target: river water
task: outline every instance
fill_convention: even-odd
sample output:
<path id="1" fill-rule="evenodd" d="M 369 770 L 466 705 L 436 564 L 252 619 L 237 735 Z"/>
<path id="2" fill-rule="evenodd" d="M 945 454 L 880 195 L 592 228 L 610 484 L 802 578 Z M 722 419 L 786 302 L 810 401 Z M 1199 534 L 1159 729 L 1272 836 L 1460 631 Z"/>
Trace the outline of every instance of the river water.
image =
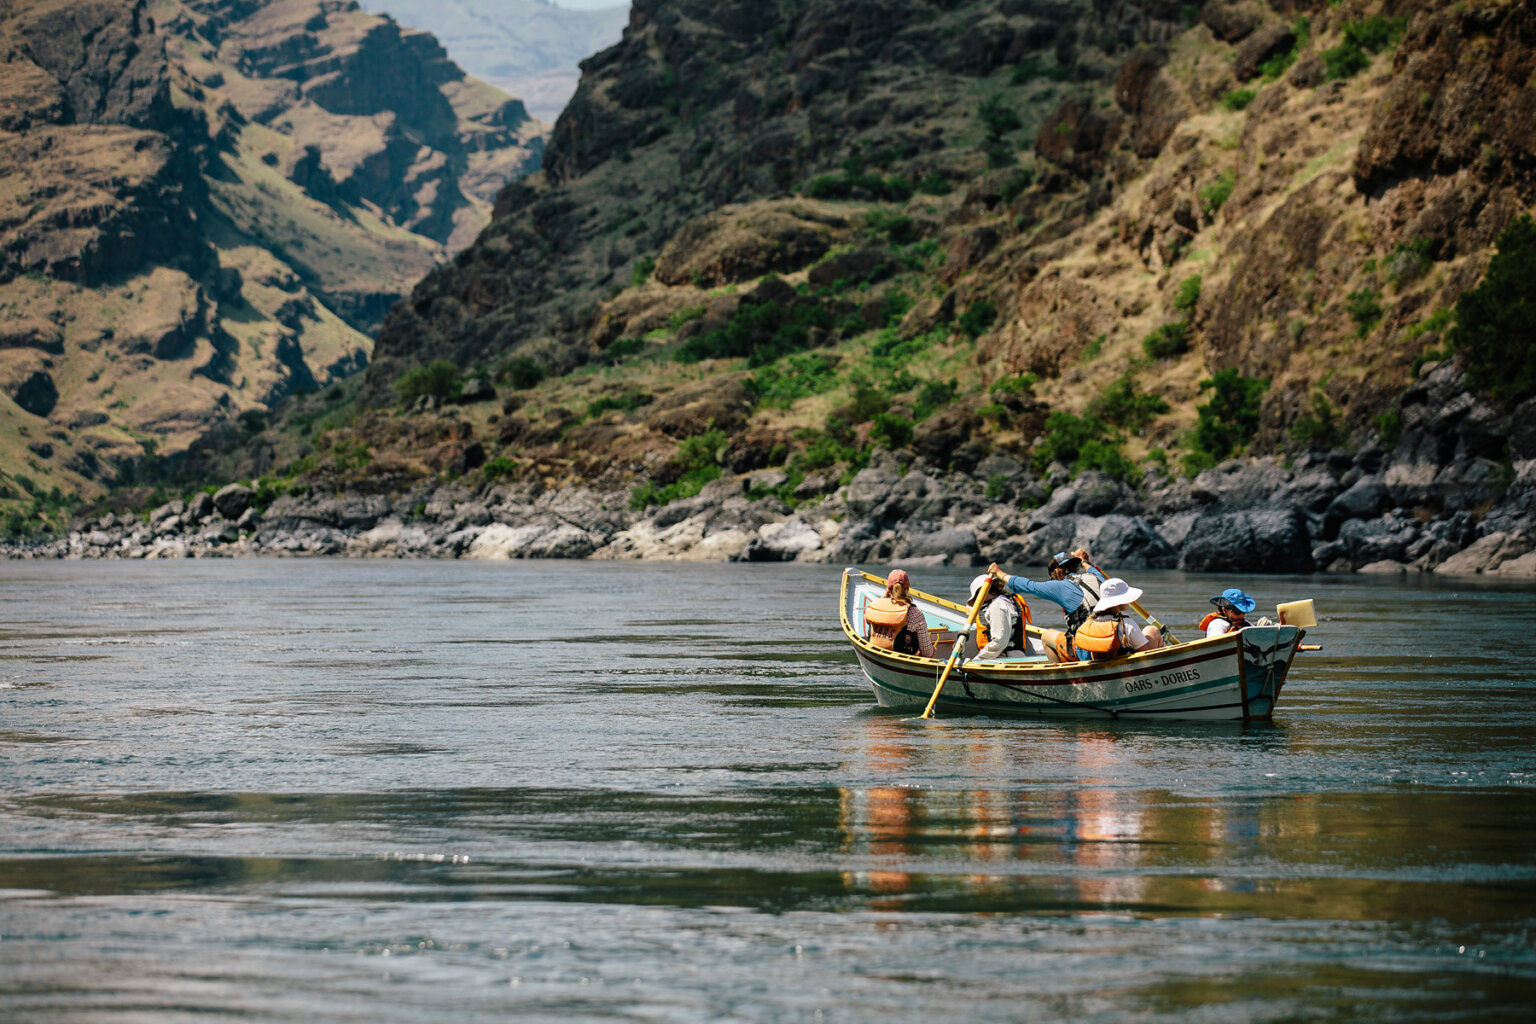
<path id="1" fill-rule="evenodd" d="M 836 625 L 838 567 L 301 561 L 0 564 L 0 1018 L 9 1021 L 502 1021 L 1531 1020 L 1536 1003 L 1536 595 L 1505 583 L 1270 577 L 1246 582 L 1262 602 L 1315 597 L 1322 652 L 1300 655 L 1272 725 L 916 720 L 877 710 Z M 1149 607 L 1176 628 L 1196 620 L 1229 579 L 1140 572 Z M 918 587 L 961 597 L 970 571 L 922 570 Z"/>

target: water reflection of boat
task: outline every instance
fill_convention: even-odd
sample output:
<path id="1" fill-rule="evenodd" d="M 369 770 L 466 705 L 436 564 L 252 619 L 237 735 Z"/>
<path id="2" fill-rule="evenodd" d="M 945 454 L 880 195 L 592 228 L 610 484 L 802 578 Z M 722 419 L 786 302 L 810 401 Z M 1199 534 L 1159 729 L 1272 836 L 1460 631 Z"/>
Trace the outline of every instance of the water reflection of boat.
<path id="1" fill-rule="evenodd" d="M 1131 717 L 1192 720 L 1269 719 L 1305 632 L 1295 626 L 1252 626 L 1237 633 L 1196 640 L 1105 662 L 1053 663 L 1046 658 L 1035 626 L 1029 631 L 1030 656 L 1020 659 L 960 662 L 952 671 L 939 697 L 938 707 L 948 712 L 1056 717 Z M 938 659 L 902 654 L 876 646 L 868 637 L 863 610 L 884 593 L 885 579 L 851 568 L 842 574 L 841 623 L 880 706 L 921 711 L 932 693 L 959 630 L 966 624 L 968 608 L 915 590 L 913 596 L 937 642 Z"/>

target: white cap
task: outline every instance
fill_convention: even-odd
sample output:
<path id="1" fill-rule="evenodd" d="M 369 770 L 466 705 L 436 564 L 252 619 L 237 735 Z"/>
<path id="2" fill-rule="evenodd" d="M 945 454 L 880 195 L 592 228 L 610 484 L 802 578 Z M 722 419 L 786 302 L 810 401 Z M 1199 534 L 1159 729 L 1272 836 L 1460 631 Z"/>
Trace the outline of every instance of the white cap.
<path id="1" fill-rule="evenodd" d="M 992 577 L 988 574 L 983 574 L 974 578 L 971 582 L 969 592 L 970 596 L 970 600 L 973 604 L 979 592 L 991 581 Z"/>
<path id="2" fill-rule="evenodd" d="M 1093 610 L 1096 613 L 1137 602 L 1143 594 L 1143 590 L 1131 586 L 1121 578 L 1110 578 L 1105 581 L 1100 589 L 1100 599 Z"/>

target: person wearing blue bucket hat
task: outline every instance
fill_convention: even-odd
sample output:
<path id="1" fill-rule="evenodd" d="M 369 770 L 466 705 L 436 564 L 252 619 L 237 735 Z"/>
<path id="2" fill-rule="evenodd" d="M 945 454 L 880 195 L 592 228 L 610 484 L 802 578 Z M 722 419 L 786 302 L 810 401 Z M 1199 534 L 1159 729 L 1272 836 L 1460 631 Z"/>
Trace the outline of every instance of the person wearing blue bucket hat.
<path id="1" fill-rule="evenodd" d="M 1238 588 L 1229 588 L 1209 600 L 1217 609 L 1203 619 L 1200 626 L 1206 637 L 1213 637 L 1240 630 L 1251 625 L 1244 617 L 1256 607 L 1256 601 Z"/>

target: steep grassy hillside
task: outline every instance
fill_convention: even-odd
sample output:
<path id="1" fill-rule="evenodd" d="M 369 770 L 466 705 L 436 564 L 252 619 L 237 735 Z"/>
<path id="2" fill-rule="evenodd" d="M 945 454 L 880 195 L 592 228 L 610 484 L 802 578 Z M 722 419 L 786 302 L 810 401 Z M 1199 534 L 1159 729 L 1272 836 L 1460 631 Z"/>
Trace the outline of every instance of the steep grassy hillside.
<path id="1" fill-rule="evenodd" d="M 449 266 L 433 271 L 385 322 L 364 394 L 374 404 L 453 388 L 456 373 L 493 377 L 510 397 L 499 412 L 468 413 L 472 435 L 499 472 L 557 481 L 604 476 L 633 479 L 638 502 L 685 494 L 711 475 L 785 464 L 791 492 L 809 477 L 834 483 L 880 447 L 913 449 L 938 465 L 974 466 L 990 450 L 1035 466 L 1101 470 L 1135 480 L 1146 463 L 1196 470 L 1232 454 L 1394 441 L 1393 402 L 1424 365 L 1444 356 L 1458 298 L 1481 278 L 1500 234 L 1532 200 L 1529 78 L 1535 62 L 1530 4 L 1212 3 L 1200 9 L 1163 4 L 816 2 L 779 5 L 637 2 L 623 43 L 587 61 L 581 89 L 556 126 L 543 173 L 502 192 L 492 225 Z M 395 445 L 378 415 L 363 419 L 354 442 Z M 437 467 L 406 447 L 393 453 L 425 473 Z"/>
<path id="2" fill-rule="evenodd" d="M 508 96 L 463 74 L 431 38 L 347 5 L 306 0 L 175 0 L 110 5 L 74 0 L 8 0 L 0 6 L 0 438 L 0 503 L 44 513 L 61 498 L 139 479 L 225 423 L 255 429 L 268 409 L 292 393 L 313 390 L 365 367 L 372 345 L 368 333 L 413 281 L 477 234 L 501 185 L 538 164 L 545 129 Z"/>

